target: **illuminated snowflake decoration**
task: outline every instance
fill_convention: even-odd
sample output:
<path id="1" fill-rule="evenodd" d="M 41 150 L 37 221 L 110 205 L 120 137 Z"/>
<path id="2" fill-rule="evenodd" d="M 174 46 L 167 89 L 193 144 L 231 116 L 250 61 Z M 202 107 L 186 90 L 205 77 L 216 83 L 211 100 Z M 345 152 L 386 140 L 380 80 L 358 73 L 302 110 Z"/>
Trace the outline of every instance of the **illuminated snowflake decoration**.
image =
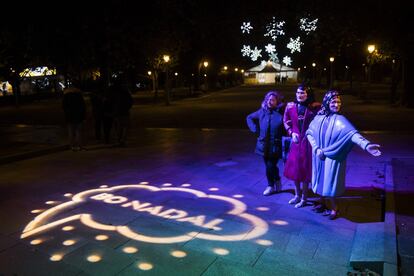
<path id="1" fill-rule="evenodd" d="M 252 51 L 251 47 L 248 45 L 243 45 L 243 46 L 242 50 L 241 48 L 242 56 L 250 56 Z"/>
<path id="2" fill-rule="evenodd" d="M 283 59 L 283 63 L 287 66 L 290 66 L 292 64 L 292 60 L 289 56 L 285 56 Z"/>
<path id="3" fill-rule="evenodd" d="M 264 36 L 269 36 L 274 41 L 276 41 L 277 37 L 283 35 L 285 35 L 285 33 L 283 29 L 283 27 L 285 23 L 285 21 L 281 21 L 277 22 L 274 16 L 272 19 L 272 22 L 266 25 L 266 34 L 265 32 Z"/>
<path id="4" fill-rule="evenodd" d="M 290 49 L 291 53 L 297 52 L 301 52 L 301 46 L 304 44 L 300 41 L 300 37 L 295 38 L 297 39 L 290 38 L 290 42 L 287 44 L 287 48 Z"/>
<path id="5" fill-rule="evenodd" d="M 272 54 L 276 52 L 276 48 L 275 45 L 269 44 L 265 46 L 265 51 L 270 54 Z"/>
<path id="6" fill-rule="evenodd" d="M 278 63 L 279 61 L 279 59 L 276 52 L 275 52 L 271 54 L 269 54 L 269 59 L 274 62 Z"/>
<path id="7" fill-rule="evenodd" d="M 300 30 L 305 31 L 306 34 L 310 34 L 309 33 L 316 30 L 317 29 L 317 25 L 318 19 L 311 20 L 308 18 L 301 18 L 300 21 Z"/>
<path id="8" fill-rule="evenodd" d="M 262 57 L 261 52 L 263 50 L 259 50 L 256 46 L 255 49 L 252 50 L 250 56 L 252 61 L 255 61 L 259 58 L 257 57 Z"/>
<path id="9" fill-rule="evenodd" d="M 251 22 L 243 22 L 241 27 L 242 33 L 247 33 L 249 34 L 251 29 L 253 29 L 253 28 L 250 23 Z"/>

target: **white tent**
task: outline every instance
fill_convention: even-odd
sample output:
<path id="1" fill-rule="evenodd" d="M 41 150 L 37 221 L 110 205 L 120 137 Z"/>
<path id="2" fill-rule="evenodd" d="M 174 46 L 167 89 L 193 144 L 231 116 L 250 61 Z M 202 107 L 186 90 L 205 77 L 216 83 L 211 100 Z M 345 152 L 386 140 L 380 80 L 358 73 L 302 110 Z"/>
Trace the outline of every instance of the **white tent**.
<path id="1" fill-rule="evenodd" d="M 251 68 L 245 71 L 244 75 L 245 77 L 245 83 L 260 84 L 268 84 L 278 82 L 293 81 L 297 82 L 297 70 L 293 68 L 276 63 L 272 61 L 262 61 L 260 65 Z"/>

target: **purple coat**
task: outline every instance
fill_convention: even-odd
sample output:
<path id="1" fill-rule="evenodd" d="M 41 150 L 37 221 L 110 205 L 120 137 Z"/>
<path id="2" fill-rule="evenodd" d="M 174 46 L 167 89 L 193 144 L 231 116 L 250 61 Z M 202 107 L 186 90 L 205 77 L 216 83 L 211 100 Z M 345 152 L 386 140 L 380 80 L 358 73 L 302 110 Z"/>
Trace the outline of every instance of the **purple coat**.
<path id="1" fill-rule="evenodd" d="M 289 102 L 286 107 L 284 115 L 284 125 L 290 137 L 293 132 L 299 134 L 299 142 L 297 143 L 291 142 L 290 150 L 287 159 L 284 170 L 284 176 L 293 181 L 306 182 L 310 182 L 312 177 L 312 150 L 305 133 L 320 107 L 320 103 L 311 103 L 306 109 L 304 116 L 304 120 L 301 132 L 299 129 L 298 114 L 297 104 L 294 102 Z"/>

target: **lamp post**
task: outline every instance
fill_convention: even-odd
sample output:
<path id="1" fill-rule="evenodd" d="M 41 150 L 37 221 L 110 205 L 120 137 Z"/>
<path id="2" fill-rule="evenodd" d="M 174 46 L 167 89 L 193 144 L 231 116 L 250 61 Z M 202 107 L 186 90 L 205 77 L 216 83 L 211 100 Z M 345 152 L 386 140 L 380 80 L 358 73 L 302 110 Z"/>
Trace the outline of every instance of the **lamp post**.
<path id="1" fill-rule="evenodd" d="M 165 82 L 165 101 L 166 105 L 170 105 L 170 95 L 169 78 L 169 66 L 170 56 L 168 55 L 163 55 L 163 59 L 165 64 L 165 75 L 166 73 Z"/>
<path id="2" fill-rule="evenodd" d="M 376 49 L 376 47 L 374 44 L 370 44 L 367 48 L 369 54 L 367 57 L 368 68 L 367 75 L 367 88 L 363 98 L 366 99 L 368 98 L 368 94 L 371 84 L 371 75 L 373 59 L 373 54 Z"/>
<path id="3" fill-rule="evenodd" d="M 207 92 L 208 88 L 208 82 L 207 67 L 209 66 L 209 62 L 208 61 L 204 61 L 203 63 L 204 69 L 205 74 L 204 72 L 205 79 L 204 83 L 205 85 L 205 89 Z"/>
<path id="4" fill-rule="evenodd" d="M 313 62 L 312 65 L 312 82 L 315 83 L 315 71 L 316 63 Z"/>
<path id="5" fill-rule="evenodd" d="M 201 85 L 201 68 L 204 66 L 205 73 L 203 74 L 205 78 L 205 82 L 207 83 L 207 67 L 209 66 L 209 62 L 206 60 L 204 61 L 199 63 L 198 68 L 198 89 L 200 89 Z"/>
<path id="6" fill-rule="evenodd" d="M 227 86 L 227 76 L 228 72 L 227 69 L 228 71 L 228 66 L 223 66 L 224 81 L 224 88 L 228 87 Z"/>
<path id="7" fill-rule="evenodd" d="M 334 81 L 333 76 L 333 63 L 335 59 L 333 58 L 335 57 L 331 57 L 329 58 L 330 64 L 330 81 L 329 88 L 331 89 L 333 86 Z"/>
<path id="8" fill-rule="evenodd" d="M 368 70 L 368 78 L 367 80 L 369 86 L 371 82 L 371 77 L 372 61 L 372 55 L 376 48 L 375 45 L 371 44 L 372 45 L 368 45 L 367 49 L 369 53 L 368 58 L 367 56 Z"/>

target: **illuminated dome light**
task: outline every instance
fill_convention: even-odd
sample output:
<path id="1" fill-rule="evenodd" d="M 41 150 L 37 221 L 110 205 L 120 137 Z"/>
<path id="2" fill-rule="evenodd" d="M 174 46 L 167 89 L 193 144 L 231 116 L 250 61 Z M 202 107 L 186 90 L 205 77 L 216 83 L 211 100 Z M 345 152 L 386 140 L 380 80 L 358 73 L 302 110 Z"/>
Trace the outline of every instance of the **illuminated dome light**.
<path id="1" fill-rule="evenodd" d="M 235 198 L 242 198 L 245 196 L 238 194 L 232 196 Z"/>
<path id="2" fill-rule="evenodd" d="M 260 240 L 256 240 L 256 243 L 260 245 L 266 246 L 270 246 L 274 243 L 272 241 L 268 240 L 258 239 Z"/>
<path id="3" fill-rule="evenodd" d="M 267 211 L 270 209 L 267 207 L 257 207 L 256 210 L 261 211 Z"/>
<path id="4" fill-rule="evenodd" d="M 167 187 L 172 186 L 172 184 L 170 183 L 165 183 L 160 186 Z"/>
<path id="5" fill-rule="evenodd" d="M 51 256 L 50 259 L 52 261 L 61 261 L 64 255 L 62 254 L 55 254 Z"/>
<path id="6" fill-rule="evenodd" d="M 32 245 L 37 245 L 42 243 L 44 241 L 41 239 L 37 239 L 33 240 L 29 243 Z"/>
<path id="7" fill-rule="evenodd" d="M 278 225 L 285 226 L 283 225 L 288 225 L 289 223 L 287 221 L 281 220 L 276 220 L 272 222 L 273 224 Z"/>
<path id="8" fill-rule="evenodd" d="M 218 191 L 219 189 L 220 188 L 212 187 L 214 188 L 210 188 L 209 191 Z"/>
<path id="9" fill-rule="evenodd" d="M 88 261 L 93 263 L 101 261 L 102 257 L 101 259 L 101 256 L 97 255 L 91 255 L 87 257 L 87 259 Z"/>
<path id="10" fill-rule="evenodd" d="M 192 185 L 187 183 L 185 184 L 180 185 L 183 187 L 190 187 Z"/>
<path id="11" fill-rule="evenodd" d="M 74 229 L 76 227 L 72 226 L 65 226 L 61 229 L 64 231 L 70 231 Z"/>
<path id="12" fill-rule="evenodd" d="M 66 246 L 70 246 L 76 243 L 76 241 L 74 240 L 66 240 L 63 242 L 61 243 Z"/>
<path id="13" fill-rule="evenodd" d="M 40 213 L 44 211 L 44 209 L 34 209 L 36 210 L 32 210 L 31 213 L 36 214 L 36 213 Z"/>
<path id="14" fill-rule="evenodd" d="M 64 196 L 66 197 L 70 197 L 74 194 L 70 193 L 65 193 Z"/>
<path id="15" fill-rule="evenodd" d="M 138 249 L 134 247 L 125 247 L 121 250 L 125 253 L 132 254 L 138 252 Z"/>
<path id="16" fill-rule="evenodd" d="M 106 235 L 97 235 L 95 238 L 95 239 L 100 241 L 107 240 L 109 237 Z"/>
<path id="17" fill-rule="evenodd" d="M 187 253 L 183 251 L 177 250 L 174 251 L 172 251 L 171 254 L 173 257 L 179 258 L 182 258 L 187 256 Z"/>
<path id="18" fill-rule="evenodd" d="M 149 182 L 145 181 L 138 183 L 141 185 L 145 185 L 149 184 Z"/>
<path id="19" fill-rule="evenodd" d="M 45 204 L 50 205 L 52 205 L 58 203 L 57 201 L 46 201 Z"/>
<path id="20" fill-rule="evenodd" d="M 214 248 L 213 251 L 215 253 L 218 255 L 227 255 L 229 254 L 229 250 L 222 248 Z"/>
<path id="21" fill-rule="evenodd" d="M 139 269 L 144 270 L 151 270 L 153 267 L 153 265 L 149 263 L 139 263 L 138 266 Z"/>
<path id="22" fill-rule="evenodd" d="M 107 185 L 102 185 L 98 187 L 102 188 L 107 188 L 109 186 Z"/>

